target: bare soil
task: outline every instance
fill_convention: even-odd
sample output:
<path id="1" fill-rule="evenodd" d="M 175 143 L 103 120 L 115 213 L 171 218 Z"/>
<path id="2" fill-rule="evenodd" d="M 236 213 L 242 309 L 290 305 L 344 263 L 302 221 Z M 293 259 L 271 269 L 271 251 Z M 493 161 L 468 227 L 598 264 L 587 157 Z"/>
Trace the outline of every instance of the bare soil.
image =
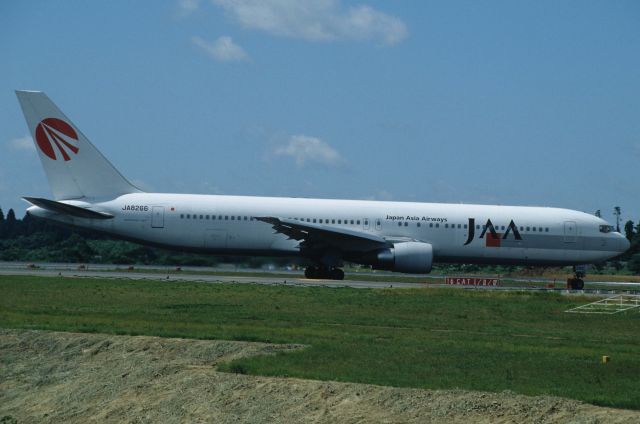
<path id="1" fill-rule="evenodd" d="M 0 423 L 64 422 L 68 423 L 107 422 L 148 423 L 208 422 L 365 423 L 442 423 L 640 423 L 640 412 L 604 408 L 556 397 L 529 397 L 508 392 L 496 393 L 407 389 L 361 384 L 252 376 L 217 372 L 215 365 L 235 358 L 301 348 L 302 346 L 224 341 L 205 341 L 138 336 L 123 336 L 35 331 L 0 330 Z"/>

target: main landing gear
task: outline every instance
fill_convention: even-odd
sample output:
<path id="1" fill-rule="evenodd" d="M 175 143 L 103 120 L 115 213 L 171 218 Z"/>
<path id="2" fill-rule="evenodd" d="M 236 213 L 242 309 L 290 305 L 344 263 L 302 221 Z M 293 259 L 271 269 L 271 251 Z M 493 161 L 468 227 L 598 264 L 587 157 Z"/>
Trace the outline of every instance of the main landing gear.
<path id="1" fill-rule="evenodd" d="M 585 277 L 586 273 L 585 269 L 577 267 L 574 267 L 574 277 L 567 279 L 567 288 L 573 290 L 582 290 L 584 287 L 584 282 L 583 278 Z"/>
<path id="2" fill-rule="evenodd" d="M 305 277 L 309 279 L 321 279 L 340 280 L 344 280 L 344 273 L 341 269 L 334 267 L 310 266 L 305 269 Z"/>

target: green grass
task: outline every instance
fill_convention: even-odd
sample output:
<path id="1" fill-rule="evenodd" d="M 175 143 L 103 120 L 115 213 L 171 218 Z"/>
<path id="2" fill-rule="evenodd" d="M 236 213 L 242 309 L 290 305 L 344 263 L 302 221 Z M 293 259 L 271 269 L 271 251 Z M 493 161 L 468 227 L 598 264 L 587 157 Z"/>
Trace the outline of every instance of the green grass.
<path id="1" fill-rule="evenodd" d="M 365 289 L 160 282 L 0 276 L 0 327 L 151 335 L 211 339 L 224 339 L 307 344 L 308 348 L 300 351 L 241 359 L 222 366 L 223 370 L 246 373 L 358 382 L 434 389 L 509 390 L 525 394 L 550 394 L 573 398 L 601 405 L 640 409 L 640 313 L 634 312 L 606 316 L 566 314 L 564 310 L 594 299 L 562 296 L 554 293 L 538 293 L 426 288 L 404 289 Z M 602 355 L 611 356 L 611 363 L 604 365 L 599 363 Z"/>

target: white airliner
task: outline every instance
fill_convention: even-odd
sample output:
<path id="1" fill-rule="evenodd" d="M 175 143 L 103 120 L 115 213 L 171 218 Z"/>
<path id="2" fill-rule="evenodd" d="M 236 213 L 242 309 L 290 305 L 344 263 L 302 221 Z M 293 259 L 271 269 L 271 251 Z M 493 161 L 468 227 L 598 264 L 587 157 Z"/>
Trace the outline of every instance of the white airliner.
<path id="1" fill-rule="evenodd" d="M 568 265 L 579 266 L 603 261 L 621 254 L 629 248 L 628 240 L 601 218 L 577 211 L 557 208 L 318 199 L 149 193 L 144 192 L 128 182 L 44 93 L 35 91 L 16 91 L 17 95 L 53 193 L 53 199 L 23 197 L 33 205 L 26 210 L 30 215 L 78 227 L 101 231 L 116 237 L 154 246 L 219 255 L 302 256 L 317 264 L 306 268 L 306 278 L 342 279 L 345 275 L 340 268 L 344 261 L 370 265 L 374 268 L 407 273 L 429 273 L 433 263 L 463 263 L 529 265 Z M 584 272 L 580 271 L 569 281 L 574 288 L 582 288 Z"/>

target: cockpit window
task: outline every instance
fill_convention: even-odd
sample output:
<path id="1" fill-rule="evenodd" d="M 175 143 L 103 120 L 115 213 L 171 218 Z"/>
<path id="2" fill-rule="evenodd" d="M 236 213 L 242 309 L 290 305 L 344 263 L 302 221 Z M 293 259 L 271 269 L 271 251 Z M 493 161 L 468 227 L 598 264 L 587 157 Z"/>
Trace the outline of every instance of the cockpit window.
<path id="1" fill-rule="evenodd" d="M 600 225 L 599 227 L 599 231 L 602 233 L 607 233 L 614 232 L 615 230 L 615 228 L 611 225 Z"/>

